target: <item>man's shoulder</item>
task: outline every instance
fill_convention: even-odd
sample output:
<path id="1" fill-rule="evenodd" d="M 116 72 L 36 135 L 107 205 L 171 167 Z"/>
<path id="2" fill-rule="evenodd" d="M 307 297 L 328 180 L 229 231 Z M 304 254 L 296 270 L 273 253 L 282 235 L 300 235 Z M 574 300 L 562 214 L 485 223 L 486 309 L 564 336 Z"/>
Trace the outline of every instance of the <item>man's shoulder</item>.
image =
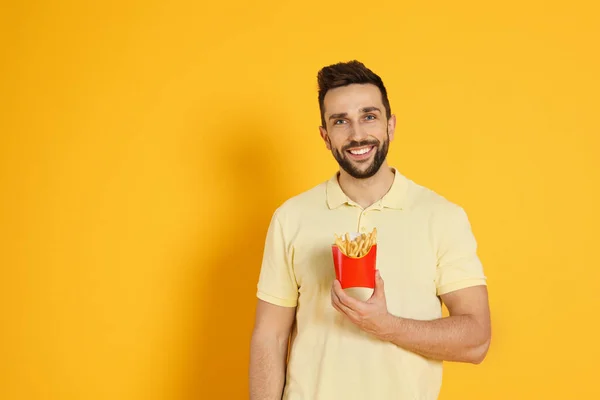
<path id="1" fill-rule="evenodd" d="M 462 212 L 462 208 L 458 203 L 451 200 L 435 190 L 422 184 L 417 183 L 412 180 L 408 180 L 408 186 L 407 191 L 411 207 L 416 210 L 430 214 L 453 214 Z"/>
<path id="2" fill-rule="evenodd" d="M 411 182 L 408 189 L 412 208 L 422 221 L 430 226 L 434 235 L 444 237 L 456 234 L 456 229 L 461 229 L 466 226 L 470 226 L 469 218 L 463 207 L 457 202 L 453 201 L 436 191 L 423 185 Z"/>
<path id="3" fill-rule="evenodd" d="M 276 209 L 274 213 L 277 217 L 288 219 L 291 217 L 298 217 L 304 213 L 316 210 L 326 209 L 326 191 L 327 181 L 323 181 L 310 188 L 288 198 L 281 203 Z"/>

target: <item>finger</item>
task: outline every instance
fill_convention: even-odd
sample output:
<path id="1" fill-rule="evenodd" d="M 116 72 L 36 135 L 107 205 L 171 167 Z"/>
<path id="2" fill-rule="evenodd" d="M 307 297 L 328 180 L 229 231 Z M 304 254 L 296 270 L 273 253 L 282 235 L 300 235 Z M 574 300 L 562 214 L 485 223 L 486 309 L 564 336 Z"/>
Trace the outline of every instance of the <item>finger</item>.
<path id="1" fill-rule="evenodd" d="M 341 314 L 347 317 L 347 318 L 351 318 L 340 306 L 338 302 L 335 301 L 333 295 L 332 297 L 332 305 L 335 310 L 336 310 Z"/>
<path id="2" fill-rule="evenodd" d="M 333 289 L 331 292 L 331 298 L 332 304 L 335 309 L 349 317 L 349 318 L 354 319 L 355 317 L 355 313 L 350 309 L 346 306 L 342 304 L 337 294 Z"/>
<path id="3" fill-rule="evenodd" d="M 362 302 L 350 296 L 341 288 L 341 284 L 336 280 L 333 287 L 334 292 L 342 305 L 350 309 L 354 312 L 359 313 L 361 312 L 364 306 Z"/>
<path id="4" fill-rule="evenodd" d="M 383 278 L 382 278 L 379 270 L 377 270 L 376 273 L 375 285 L 375 289 L 379 294 L 384 295 L 384 282 Z"/>
<path id="5" fill-rule="evenodd" d="M 375 284 L 374 291 L 371 297 L 372 298 L 385 298 L 384 282 L 379 271 L 380 270 L 376 270 L 375 279 Z"/>
<path id="6" fill-rule="evenodd" d="M 341 299 L 342 298 L 347 295 L 344 291 L 339 280 L 335 279 L 333 284 L 332 287 L 332 292 L 340 302 L 342 302 Z"/>
<path id="7" fill-rule="evenodd" d="M 336 300 L 337 302 L 341 304 L 340 297 L 340 295 L 343 295 L 344 293 L 342 288 L 340 282 L 336 279 L 333 284 L 331 290 L 332 300 Z"/>

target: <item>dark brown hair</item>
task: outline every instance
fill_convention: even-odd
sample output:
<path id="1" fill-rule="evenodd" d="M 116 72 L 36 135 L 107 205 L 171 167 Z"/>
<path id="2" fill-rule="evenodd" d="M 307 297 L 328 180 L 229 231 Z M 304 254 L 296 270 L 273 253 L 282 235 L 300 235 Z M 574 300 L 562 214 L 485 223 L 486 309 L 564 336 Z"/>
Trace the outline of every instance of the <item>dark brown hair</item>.
<path id="1" fill-rule="evenodd" d="M 324 116 L 324 99 L 327 92 L 331 89 L 346 86 L 352 84 L 372 84 L 376 86 L 380 89 L 383 104 L 386 110 L 386 115 L 388 119 L 391 117 L 391 109 L 386 89 L 381 78 L 359 61 L 354 60 L 347 62 L 342 62 L 327 66 L 323 68 L 319 71 L 317 76 L 319 93 L 318 91 L 319 104 L 321 115 L 321 123 L 323 128 L 327 128 Z"/>

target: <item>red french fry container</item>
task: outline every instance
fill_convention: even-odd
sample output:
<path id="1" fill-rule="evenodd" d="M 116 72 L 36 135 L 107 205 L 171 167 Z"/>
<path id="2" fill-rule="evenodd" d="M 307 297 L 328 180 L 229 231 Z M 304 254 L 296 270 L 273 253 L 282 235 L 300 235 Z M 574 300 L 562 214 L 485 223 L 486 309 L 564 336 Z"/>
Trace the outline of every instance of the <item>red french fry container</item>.
<path id="1" fill-rule="evenodd" d="M 351 257 L 346 256 L 335 244 L 332 247 L 333 258 L 336 278 L 340 281 L 342 289 L 357 287 L 361 287 L 374 289 L 375 285 L 376 259 L 377 246 L 375 243 L 366 255 L 359 258 Z"/>

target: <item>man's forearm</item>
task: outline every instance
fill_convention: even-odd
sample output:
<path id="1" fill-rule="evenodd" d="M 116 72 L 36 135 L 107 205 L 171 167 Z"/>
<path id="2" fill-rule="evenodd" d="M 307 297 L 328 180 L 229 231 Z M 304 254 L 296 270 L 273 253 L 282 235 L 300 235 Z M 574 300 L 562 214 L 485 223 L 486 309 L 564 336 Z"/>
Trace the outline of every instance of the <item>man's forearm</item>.
<path id="1" fill-rule="evenodd" d="M 438 360 L 474 363 L 480 363 L 485 356 L 489 345 L 489 335 L 481 324 L 473 317 L 469 315 L 458 315 L 427 321 L 408 319 L 388 315 L 377 335 L 381 339 L 391 342 L 405 349 L 419 354 L 425 357 Z"/>
<path id="2" fill-rule="evenodd" d="M 286 363 L 287 355 L 288 341 L 282 339 L 262 338 L 255 336 L 251 340 L 249 377 L 250 393 L 250 400 L 281 400 L 285 381 Z"/>

